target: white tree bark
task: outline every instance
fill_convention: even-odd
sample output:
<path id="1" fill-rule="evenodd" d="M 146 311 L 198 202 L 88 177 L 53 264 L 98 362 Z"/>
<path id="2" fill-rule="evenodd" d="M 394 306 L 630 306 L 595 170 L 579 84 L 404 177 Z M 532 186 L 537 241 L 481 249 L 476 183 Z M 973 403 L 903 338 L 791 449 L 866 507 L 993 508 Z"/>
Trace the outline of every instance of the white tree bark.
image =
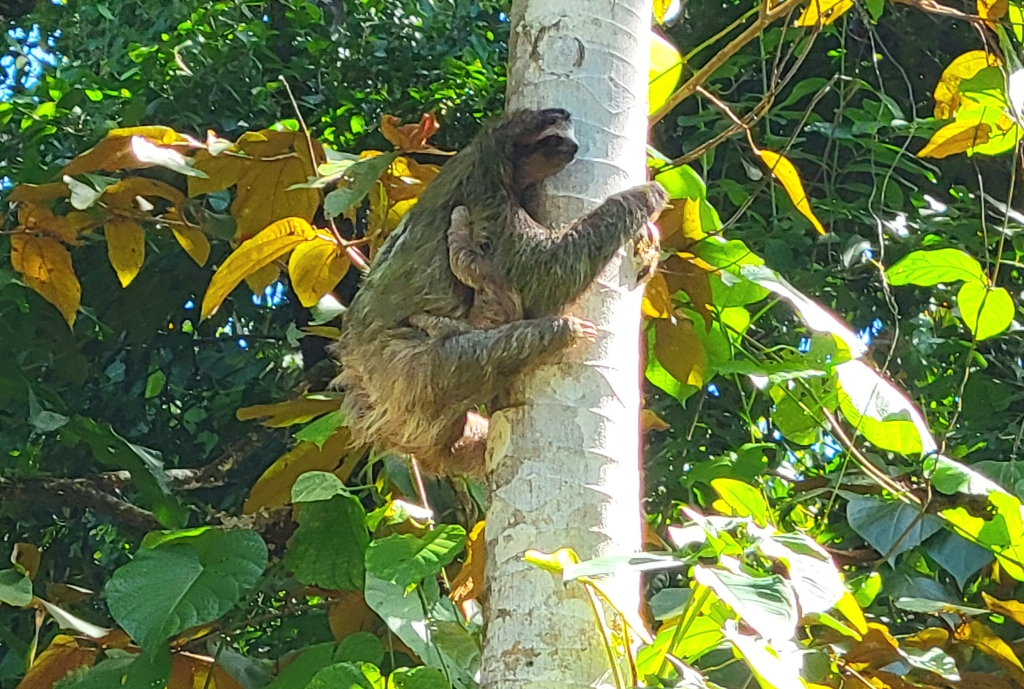
<path id="1" fill-rule="evenodd" d="M 640 474 L 640 342 L 641 296 L 633 262 L 622 250 L 570 311 L 597 324 L 598 341 L 575 348 L 558 364 L 545 367 L 522 382 L 521 397 L 527 404 L 495 413 L 490 431 L 488 461 L 491 504 L 487 517 L 487 598 L 482 680 L 483 688 L 586 687 L 600 679 L 610 667 L 589 603 L 579 586 L 563 587 L 559 577 L 522 562 L 523 552 L 532 548 L 547 552 L 571 546 L 582 558 L 639 551 L 641 545 Z M 651 0 L 513 0 L 507 108 L 563 107 L 572 113 L 580 149 L 577 160 L 547 184 L 546 223 L 566 223 L 595 207 L 609 195 L 645 181 Z M 604 586 L 623 610 L 637 611 L 640 600 L 639 577 L 628 575 Z"/>

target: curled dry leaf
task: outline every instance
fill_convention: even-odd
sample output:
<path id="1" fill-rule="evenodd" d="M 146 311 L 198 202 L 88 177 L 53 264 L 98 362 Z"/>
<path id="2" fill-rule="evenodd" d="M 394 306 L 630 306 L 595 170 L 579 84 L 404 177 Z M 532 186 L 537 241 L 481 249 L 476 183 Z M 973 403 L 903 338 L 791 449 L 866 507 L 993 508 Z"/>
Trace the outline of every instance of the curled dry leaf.
<path id="1" fill-rule="evenodd" d="M 145 232 L 141 225 L 133 220 L 115 217 L 107 221 L 104 227 L 104 234 L 107 242 L 108 258 L 117 275 L 122 287 L 127 287 L 134 279 L 140 271 L 145 259 Z"/>
<path id="2" fill-rule="evenodd" d="M 381 134 L 399 150 L 405 152 L 441 152 L 427 146 L 427 140 L 439 130 L 439 125 L 433 113 L 427 113 L 422 115 L 419 123 L 415 124 L 399 125 L 400 120 L 392 115 L 384 115 L 381 120 Z"/>
<path id="3" fill-rule="evenodd" d="M 301 244 L 316 237 L 316 232 L 308 222 L 301 218 L 288 218 L 274 223 L 250 239 L 242 243 L 225 261 L 215 273 L 204 297 L 201 312 L 201 319 L 213 315 L 230 292 L 245 278 L 269 266 L 277 259 L 285 255 Z"/>
<path id="4" fill-rule="evenodd" d="M 309 308 L 315 305 L 321 298 L 335 287 L 349 269 L 350 262 L 344 248 L 333 237 L 319 232 L 314 238 L 297 246 L 290 256 L 288 270 L 292 286 L 302 306 Z"/>
<path id="5" fill-rule="evenodd" d="M 485 522 L 480 520 L 471 530 L 468 535 L 466 548 L 467 556 L 459 572 L 451 582 L 449 598 L 458 608 L 463 609 L 463 605 L 467 602 L 481 597 L 484 590 L 484 572 L 486 560 L 486 554 L 484 534 Z"/>
<path id="6" fill-rule="evenodd" d="M 27 233 L 16 233 L 11 238 L 11 259 L 13 268 L 21 274 L 22 280 L 31 288 L 56 307 L 64 317 L 69 326 L 74 325 L 81 296 L 81 287 L 73 268 L 70 253 L 61 243 L 51 237 L 37 236 Z"/>

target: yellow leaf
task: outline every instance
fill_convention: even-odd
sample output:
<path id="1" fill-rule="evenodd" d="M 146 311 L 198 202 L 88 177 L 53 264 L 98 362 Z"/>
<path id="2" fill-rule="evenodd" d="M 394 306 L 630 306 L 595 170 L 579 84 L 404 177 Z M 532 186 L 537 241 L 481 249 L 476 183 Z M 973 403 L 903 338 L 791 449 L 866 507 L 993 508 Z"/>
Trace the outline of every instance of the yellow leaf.
<path id="1" fill-rule="evenodd" d="M 829 25 L 854 6 L 853 0 L 811 0 L 797 21 L 797 26 L 804 27 L 812 27 Z"/>
<path id="2" fill-rule="evenodd" d="M 92 666 L 98 653 L 98 649 L 79 646 L 75 639 L 68 635 L 60 634 L 55 636 L 48 647 L 34 661 L 28 671 L 17 686 L 17 689 L 52 689 L 55 684 L 71 671 L 84 666 Z"/>
<path id="3" fill-rule="evenodd" d="M 109 207 L 125 209 L 136 209 L 136 198 L 140 196 L 144 198 L 161 198 L 168 201 L 175 207 L 181 207 L 185 201 L 185 197 L 183 193 L 170 185 L 160 181 L 143 177 L 131 177 L 121 180 L 106 188 L 103 194 L 102 201 Z"/>
<path id="4" fill-rule="evenodd" d="M 708 269 L 701 266 L 702 261 L 689 254 L 676 254 L 668 257 L 663 263 L 660 271 L 665 277 L 669 292 L 673 294 L 679 291 L 685 292 L 689 298 L 690 304 L 702 317 L 705 323 L 705 330 L 709 330 L 712 326 L 714 318 L 711 310 L 711 306 L 714 300 L 710 279 L 710 272 L 716 272 L 714 268 Z"/>
<path id="5" fill-rule="evenodd" d="M 322 297 L 333 289 L 344 276 L 351 265 L 343 247 L 332 237 L 318 233 L 313 239 L 297 246 L 290 256 L 288 270 L 292 286 L 302 305 L 307 308 L 314 306 Z"/>
<path id="6" fill-rule="evenodd" d="M 143 265 L 145 256 L 145 233 L 141 225 L 132 220 L 121 218 L 112 218 L 105 223 L 104 230 L 107 243 L 108 257 L 123 287 L 127 287 L 137 275 Z"/>
<path id="7" fill-rule="evenodd" d="M 663 22 L 672 3 L 672 0 L 654 0 L 653 7 L 654 17 L 659 25 Z"/>
<path id="8" fill-rule="evenodd" d="M 977 0 L 976 4 L 978 15 L 982 18 L 987 20 L 991 23 L 1004 17 L 1007 13 L 1009 8 L 1009 4 L 1008 0 Z"/>
<path id="9" fill-rule="evenodd" d="M 655 341 L 654 348 L 658 361 L 664 369 L 680 382 L 700 388 L 703 384 L 706 367 L 704 347 L 696 333 L 693 324 L 687 319 L 662 319 L 655 322 Z"/>
<path id="10" fill-rule="evenodd" d="M 30 202 L 39 203 L 57 198 L 69 198 L 70 191 L 66 183 L 60 182 L 52 183 L 39 185 L 25 184 L 19 185 L 13 190 L 8 198 L 9 202 Z"/>
<path id="11" fill-rule="evenodd" d="M 180 245 L 199 266 L 205 265 L 210 253 L 210 244 L 208 239 L 204 233 L 198 229 L 175 226 L 171 228 L 176 239 Z"/>
<path id="12" fill-rule="evenodd" d="M 959 85 L 961 80 L 970 78 L 986 67 L 1000 65 L 1001 61 L 995 55 L 982 50 L 974 50 L 960 55 L 956 58 L 945 68 L 935 89 L 934 94 L 935 103 L 934 115 L 937 120 L 952 119 L 955 115 L 960 105 Z"/>
<path id="13" fill-rule="evenodd" d="M 807 197 L 798 173 L 795 167 L 786 157 L 768 150 L 759 150 L 758 152 L 762 159 L 782 185 L 796 208 L 804 217 L 808 219 L 819 234 L 826 234 L 825 230 L 814 214 Z"/>
<path id="14" fill-rule="evenodd" d="M 291 489 L 295 481 L 300 475 L 309 471 L 333 471 L 351 446 L 351 436 L 348 428 L 340 428 L 328 438 L 319 449 L 315 443 L 302 441 L 290 451 L 276 460 L 256 482 L 244 504 L 243 514 L 251 514 L 263 508 L 273 508 L 291 503 Z"/>
<path id="15" fill-rule="evenodd" d="M 340 337 L 340 328 L 328 326 L 310 326 L 301 328 L 302 331 L 311 335 L 328 339 L 335 340 Z"/>
<path id="16" fill-rule="evenodd" d="M 40 566 L 41 556 L 39 548 L 33 544 L 24 542 L 19 542 L 15 544 L 11 557 L 11 562 L 16 565 L 22 568 L 30 579 L 34 578 Z"/>
<path id="17" fill-rule="evenodd" d="M 646 408 L 641 411 L 641 427 L 644 432 L 651 431 L 665 431 L 672 427 L 660 417 L 652 410 Z"/>
<path id="18" fill-rule="evenodd" d="M 696 200 L 687 198 L 674 203 L 681 203 L 682 209 L 681 231 L 683 236 L 691 242 L 701 241 L 706 237 L 706 233 L 703 231 L 700 212 L 701 208 L 700 200 Z"/>
<path id="19" fill-rule="evenodd" d="M 81 287 L 73 268 L 70 253 L 56 240 L 49 237 L 38 237 L 23 232 L 11 236 L 11 260 L 13 268 L 20 273 L 25 283 L 57 308 L 70 326 L 74 325 L 81 296 Z"/>
<path id="20" fill-rule="evenodd" d="M 642 304 L 643 313 L 652 318 L 667 318 L 671 315 L 672 309 L 671 296 L 664 275 L 658 272 L 652 278 L 645 288 Z"/>
<path id="21" fill-rule="evenodd" d="M 78 174 L 102 170 L 109 171 L 138 169 L 151 167 L 151 163 L 139 161 L 131 149 L 132 137 L 141 137 L 156 145 L 167 145 L 190 142 L 190 138 L 182 135 L 167 127 L 157 126 L 143 126 L 111 130 L 104 139 L 91 149 L 80 155 L 63 168 L 60 174 L 73 176 Z"/>
<path id="22" fill-rule="evenodd" d="M 674 92 L 682 74 L 683 68 L 682 57 L 677 48 L 671 43 L 657 33 L 651 33 L 651 48 L 649 72 L 648 113 L 654 113 L 665 104 Z"/>
<path id="23" fill-rule="evenodd" d="M 80 234 L 89 230 L 97 225 L 97 221 L 88 213 L 74 211 L 65 216 L 55 216 L 49 208 L 30 202 L 23 202 L 18 209 L 18 222 L 27 229 L 46 233 L 56 237 L 65 243 L 75 245 L 81 244 L 78 239 Z"/>
<path id="24" fill-rule="evenodd" d="M 1012 600 L 1005 601 L 994 598 L 986 593 L 982 592 L 982 596 L 985 603 L 989 609 L 1012 619 L 1019 624 L 1024 625 L 1024 603 Z"/>
<path id="25" fill-rule="evenodd" d="M 311 222 L 321 202 L 320 192 L 315 189 L 288 189 L 292 185 L 306 182 L 324 156 L 319 142 L 313 141 L 315 160 L 311 162 L 309 144 L 302 132 L 281 132 L 263 130 L 258 132 L 248 132 L 238 139 L 234 148 L 246 155 L 213 155 L 204 149 L 195 156 L 195 168 L 207 174 L 208 178 L 188 177 L 188 192 L 190 197 L 220 191 L 235 185 L 236 195 L 231 207 L 231 214 L 236 220 L 236 239 L 246 240 L 277 221 L 293 217 Z"/>
<path id="26" fill-rule="evenodd" d="M 847 591 L 835 606 L 835 607 L 853 626 L 856 631 L 861 634 L 866 634 L 868 630 L 868 624 L 861 608 L 852 594 Z"/>
<path id="27" fill-rule="evenodd" d="M 245 281 L 249 287 L 253 294 L 262 295 L 267 287 L 275 283 L 280 276 L 281 271 L 279 267 L 276 263 L 271 263 L 245 276 Z"/>
<path id="28" fill-rule="evenodd" d="M 991 132 L 991 127 L 988 123 L 975 121 L 954 122 L 943 127 L 936 132 L 925 146 L 916 155 L 922 158 L 929 157 L 937 159 L 968 151 L 977 146 L 987 143 Z"/>
<path id="29" fill-rule="evenodd" d="M 461 609 L 463 604 L 470 600 L 478 599 L 482 596 L 484 588 L 484 572 L 486 560 L 485 537 L 484 539 L 485 521 L 479 521 L 471 530 L 467 538 L 466 552 L 467 556 L 459 572 L 451 582 L 449 597 L 454 604 Z"/>
<path id="30" fill-rule="evenodd" d="M 1019 683 L 1024 683 L 1024 667 L 1008 643 L 997 635 L 985 624 L 976 620 L 968 620 L 957 628 L 955 632 L 955 639 L 969 644 L 992 658 Z"/>
<path id="31" fill-rule="evenodd" d="M 241 421 L 256 419 L 268 417 L 261 423 L 265 426 L 275 428 L 305 423 L 319 416 L 333 411 L 337 411 L 340 407 L 340 400 L 323 397 L 303 397 L 274 404 L 256 405 L 237 409 L 236 418 Z"/>
<path id="32" fill-rule="evenodd" d="M 204 297 L 200 317 L 204 319 L 214 314 L 229 293 L 246 277 L 267 266 L 302 243 L 315 237 L 315 231 L 308 222 L 301 218 L 287 218 L 270 225 L 233 251 L 215 273 Z"/>

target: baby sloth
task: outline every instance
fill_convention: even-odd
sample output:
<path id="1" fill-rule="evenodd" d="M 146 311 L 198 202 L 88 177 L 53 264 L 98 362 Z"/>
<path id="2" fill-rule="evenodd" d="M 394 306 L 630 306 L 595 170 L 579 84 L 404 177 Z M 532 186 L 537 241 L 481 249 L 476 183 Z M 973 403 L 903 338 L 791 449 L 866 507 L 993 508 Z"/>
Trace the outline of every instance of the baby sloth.
<path id="1" fill-rule="evenodd" d="M 499 407 L 513 377 L 594 334 L 593 325 L 559 312 L 583 292 L 619 248 L 634 239 L 650 240 L 646 222 L 666 205 L 667 194 L 654 182 L 612 196 L 598 208 L 560 233 L 544 227 L 531 216 L 531 204 L 544 180 L 564 168 L 578 152 L 568 112 L 558 109 L 509 112 L 448 162 L 382 246 L 343 320 L 342 336 L 334 348 L 342 367 L 335 384 L 345 392 L 343 407 L 355 441 L 375 444 L 380 449 L 414 456 L 425 470 L 438 474 L 482 477 L 485 428 L 467 413 L 483 405 L 492 410 Z"/>

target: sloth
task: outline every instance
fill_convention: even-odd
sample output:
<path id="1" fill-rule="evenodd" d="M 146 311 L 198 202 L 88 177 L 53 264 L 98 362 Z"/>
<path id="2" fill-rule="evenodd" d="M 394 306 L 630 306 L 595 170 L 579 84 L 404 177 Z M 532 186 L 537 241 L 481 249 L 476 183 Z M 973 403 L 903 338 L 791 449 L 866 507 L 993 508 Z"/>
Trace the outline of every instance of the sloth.
<path id="1" fill-rule="evenodd" d="M 344 392 L 343 411 L 356 442 L 371 444 L 382 450 L 413 456 L 428 473 L 482 478 L 487 421 L 473 410 L 500 408 L 515 377 L 581 341 L 595 338 L 594 325 L 561 312 L 586 289 L 619 248 L 634 240 L 652 241 L 647 222 L 664 208 L 668 196 L 658 183 L 649 183 L 609 197 L 602 205 L 561 232 L 546 228 L 530 214 L 543 182 L 570 163 L 578 151 L 569 113 L 560 109 L 512 111 L 489 127 L 446 164 L 382 246 L 343 319 L 342 334 L 332 351 L 342 367 L 333 385 Z"/>

